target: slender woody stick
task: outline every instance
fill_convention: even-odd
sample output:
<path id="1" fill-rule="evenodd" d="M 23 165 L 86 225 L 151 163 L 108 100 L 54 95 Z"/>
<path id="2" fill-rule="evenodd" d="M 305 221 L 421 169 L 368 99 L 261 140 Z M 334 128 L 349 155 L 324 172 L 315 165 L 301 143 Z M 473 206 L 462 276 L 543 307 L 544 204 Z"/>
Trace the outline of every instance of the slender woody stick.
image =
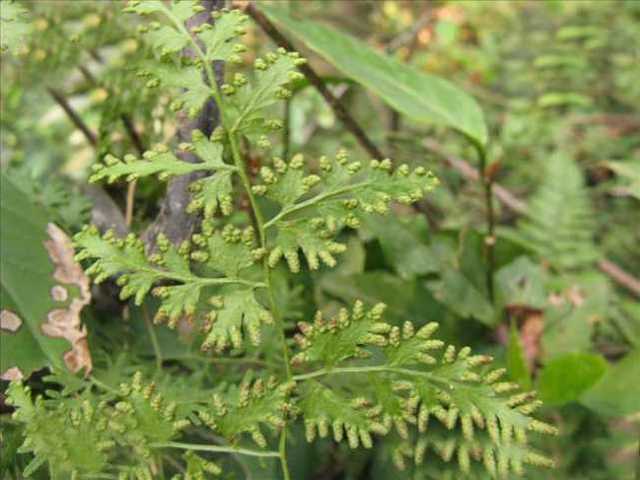
<path id="1" fill-rule="evenodd" d="M 352 133 L 358 142 L 373 158 L 380 159 L 385 157 L 381 151 L 366 134 L 364 131 L 342 104 L 327 87 L 320 76 L 307 63 L 298 67 L 298 68 L 325 99 L 335 114 L 349 131 Z M 253 3 L 249 2 L 245 7 L 245 11 L 277 45 L 289 51 L 295 50 L 292 44 L 275 26 L 262 12 L 257 9 Z"/>
<path id="2" fill-rule="evenodd" d="M 90 130 L 90 129 L 69 103 L 63 94 L 53 87 L 47 87 L 47 90 L 56 102 L 62 108 L 74 125 L 77 128 L 82 132 L 86 139 L 93 147 L 97 147 L 97 137 L 94 132 Z"/>

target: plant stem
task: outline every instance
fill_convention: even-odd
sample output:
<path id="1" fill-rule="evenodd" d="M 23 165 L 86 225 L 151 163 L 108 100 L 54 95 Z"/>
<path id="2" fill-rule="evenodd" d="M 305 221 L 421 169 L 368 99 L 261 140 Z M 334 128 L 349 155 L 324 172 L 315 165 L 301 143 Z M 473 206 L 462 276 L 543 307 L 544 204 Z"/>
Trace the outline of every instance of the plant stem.
<path id="1" fill-rule="evenodd" d="M 269 228 L 285 217 L 291 214 L 314 205 L 319 202 L 327 199 L 336 196 L 364 187 L 369 186 L 372 182 L 359 182 L 322 193 L 305 201 L 296 204 L 282 210 L 278 214 L 272 218 L 264 225 L 265 229 Z"/>
<path id="2" fill-rule="evenodd" d="M 227 125 L 222 99 L 211 64 L 206 60 L 206 55 L 181 21 L 173 16 L 168 8 L 163 7 L 164 13 L 189 40 L 195 53 L 201 60 L 215 100 L 219 108 L 221 125 L 227 129 L 227 134 L 231 149 L 234 163 L 238 170 L 238 174 L 251 206 L 255 220 L 261 247 L 266 247 L 266 236 L 263 215 L 252 192 L 251 183 L 247 174 L 245 163 L 241 156 L 238 145 L 237 133 L 234 128 Z M 292 376 L 290 367 L 288 347 L 286 341 L 286 334 L 284 328 L 284 323 L 277 307 L 271 281 L 271 274 L 266 257 L 263 262 L 265 280 L 265 287 L 267 288 L 271 312 L 274 318 L 281 337 L 283 357 L 287 380 L 291 380 Z M 261 455 L 264 456 L 279 456 L 285 480 L 290 479 L 286 457 L 286 424 L 282 429 L 279 448 L 279 452 L 274 455 Z"/>
<path id="3" fill-rule="evenodd" d="M 477 152 L 479 160 L 479 167 L 481 179 L 483 184 L 487 226 L 487 232 L 485 238 L 485 242 L 488 267 L 486 271 L 486 281 L 489 297 L 493 304 L 495 300 L 494 287 L 495 257 L 495 251 L 494 249 L 496 240 L 495 235 L 495 215 L 493 201 L 493 181 L 492 176 L 488 174 L 487 168 L 486 149 L 476 142 L 473 142 Z"/>
<path id="4" fill-rule="evenodd" d="M 156 368 L 159 372 L 162 368 L 163 361 L 161 349 L 158 340 L 152 323 L 149 317 L 146 305 L 142 305 L 142 311 L 146 328 L 153 348 L 156 362 Z"/>
<path id="5" fill-rule="evenodd" d="M 167 442 L 163 443 L 154 443 L 149 446 L 152 448 L 172 448 L 195 451 L 202 451 L 224 453 L 232 453 L 250 456 L 261 457 L 280 457 L 279 453 L 275 451 L 262 451 L 224 446 L 183 443 L 179 442 Z"/>
<path id="6" fill-rule="evenodd" d="M 329 369 L 321 369 L 310 373 L 295 375 L 291 378 L 295 381 L 300 381 L 307 380 L 323 376 L 337 374 L 348 374 L 353 373 L 357 374 L 375 372 L 385 372 L 417 377 L 423 377 L 440 384 L 449 386 L 453 382 L 448 379 L 434 375 L 429 372 L 391 367 L 384 365 L 379 365 L 375 366 L 364 366 L 344 367 Z"/>

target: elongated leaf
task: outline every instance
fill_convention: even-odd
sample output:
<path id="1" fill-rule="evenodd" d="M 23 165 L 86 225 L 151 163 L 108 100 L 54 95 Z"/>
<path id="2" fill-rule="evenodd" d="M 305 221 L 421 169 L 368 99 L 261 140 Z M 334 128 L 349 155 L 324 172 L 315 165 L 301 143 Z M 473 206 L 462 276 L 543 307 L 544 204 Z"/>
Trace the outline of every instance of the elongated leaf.
<path id="1" fill-rule="evenodd" d="M 636 414 L 640 411 L 640 369 L 640 350 L 634 350 L 629 353 L 606 373 L 598 382 L 581 397 L 580 402 L 603 415 L 620 416 Z"/>
<path id="2" fill-rule="evenodd" d="M 542 400 L 549 404 L 561 405 L 576 400 L 599 380 L 605 373 L 607 369 L 607 363 L 602 356 L 585 353 L 571 353 L 556 358 L 545 366 L 540 375 L 539 382 L 539 388 Z"/>
<path id="3" fill-rule="evenodd" d="M 520 335 L 517 329 L 513 323 L 510 328 L 508 345 L 507 348 L 507 369 L 510 377 L 525 389 L 531 389 L 531 377 Z"/>
<path id="4" fill-rule="evenodd" d="M 68 237 L 54 225 L 47 222 L 45 214 L 26 199 L 24 194 L 1 174 L 1 198 L 0 207 L 2 222 L 0 240 L 1 302 L 0 335 L 2 343 L 0 358 L 0 373 L 7 379 L 24 377 L 43 366 L 66 367 L 76 372 L 79 368 L 91 369 L 91 361 L 86 342 L 86 332 L 80 325 L 79 312 L 90 299 L 88 281 L 79 266 L 73 262 L 73 254 Z"/>
<path id="5" fill-rule="evenodd" d="M 371 90 L 378 95 L 394 109 L 418 122 L 439 124 L 454 128 L 484 146 L 488 140 L 488 133 L 481 109 L 473 98 L 449 82 L 438 77 L 420 72 L 390 57 L 373 50 L 366 44 L 350 36 L 323 25 L 300 18 L 293 18 L 281 9 L 261 5 L 262 10 L 274 21 L 289 30 L 309 47 L 330 62 L 343 73 Z"/>

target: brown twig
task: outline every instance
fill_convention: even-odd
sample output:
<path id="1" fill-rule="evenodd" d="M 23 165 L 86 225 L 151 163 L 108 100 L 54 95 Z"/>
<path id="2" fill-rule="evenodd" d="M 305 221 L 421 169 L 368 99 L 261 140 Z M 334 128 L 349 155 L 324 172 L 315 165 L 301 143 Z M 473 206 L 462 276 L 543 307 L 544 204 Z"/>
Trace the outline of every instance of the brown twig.
<path id="1" fill-rule="evenodd" d="M 137 151 L 142 156 L 146 150 L 141 138 L 136 129 L 130 117 L 124 112 L 121 117 L 125 130 Z M 130 227 L 133 219 L 133 212 L 137 179 L 128 184 L 126 197 L 125 218 L 125 222 L 128 227 Z M 91 82 L 94 85 L 98 85 L 98 82 L 89 69 L 83 65 L 79 65 L 79 69 L 87 81 Z M 102 59 L 97 53 L 91 56 L 98 62 L 102 63 Z"/>
<path id="2" fill-rule="evenodd" d="M 64 111 L 77 129 L 78 129 L 82 132 L 89 144 L 96 148 L 97 145 L 97 137 L 94 132 L 90 129 L 69 103 L 63 94 L 53 87 L 47 87 L 47 90 L 56 102 Z"/>
<path id="3" fill-rule="evenodd" d="M 607 259 L 602 259 L 597 262 L 598 268 L 618 284 L 640 298 L 640 280 L 611 261 Z M 479 181 L 480 177 L 478 170 L 464 160 L 452 155 L 446 153 L 442 146 L 433 140 L 428 139 L 422 142 L 426 148 L 441 156 L 450 166 L 459 172 L 467 179 L 474 182 Z M 500 202 L 513 211 L 519 214 L 527 214 L 527 205 L 507 189 L 497 184 L 494 184 L 493 192 Z"/>
<path id="4" fill-rule="evenodd" d="M 93 206 L 91 214 L 92 223 L 96 225 L 102 231 L 113 228 L 118 236 L 125 236 L 128 230 L 127 225 L 121 211 L 110 196 L 103 189 L 93 186 L 85 188 L 85 194 L 91 198 L 93 202 Z M 67 115 L 74 125 L 82 132 L 89 143 L 95 148 L 97 147 L 97 137 L 93 131 L 86 125 L 79 115 L 73 108 L 62 93 L 51 87 L 46 87 L 50 94 Z"/>
<path id="5" fill-rule="evenodd" d="M 343 105 L 333 94 L 324 83 L 322 79 L 308 63 L 297 68 L 307 77 L 309 81 L 325 99 L 338 119 L 344 124 L 345 128 L 351 132 L 359 143 L 373 158 L 381 159 L 385 156 L 372 141 Z M 245 11 L 277 45 L 287 50 L 291 51 L 295 50 L 292 44 L 275 26 L 262 12 L 257 9 L 253 3 L 249 2 L 245 6 Z"/>

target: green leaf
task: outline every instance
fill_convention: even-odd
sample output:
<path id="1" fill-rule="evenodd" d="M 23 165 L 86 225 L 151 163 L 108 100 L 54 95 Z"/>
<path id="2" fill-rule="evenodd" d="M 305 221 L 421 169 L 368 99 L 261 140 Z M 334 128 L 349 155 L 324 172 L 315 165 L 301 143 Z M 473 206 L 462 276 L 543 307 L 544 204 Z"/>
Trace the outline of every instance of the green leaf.
<path id="1" fill-rule="evenodd" d="M 527 218 L 519 222 L 517 230 L 506 235 L 533 251 L 541 258 L 549 262 L 558 269 L 568 270 L 591 265 L 600 255 L 594 244 L 593 238 L 595 230 L 594 215 L 582 173 L 576 161 L 562 152 L 558 152 L 545 161 L 544 181 L 529 203 Z"/>
<path id="2" fill-rule="evenodd" d="M 397 272 L 400 277 L 409 278 L 439 271 L 439 262 L 430 248 L 426 243 L 427 237 L 427 226 L 425 217 L 421 215 L 416 215 L 408 217 L 388 216 L 382 218 L 371 215 L 365 217 L 364 225 L 376 236 L 379 241 L 386 260 Z"/>
<path id="3" fill-rule="evenodd" d="M 386 428 L 381 424 L 375 409 L 368 407 L 367 403 L 362 397 L 350 398 L 342 394 L 336 389 L 330 389 L 318 382 L 308 382 L 304 386 L 300 402 L 300 408 L 303 414 L 307 441 L 312 442 L 318 434 L 321 438 L 327 437 L 332 429 L 334 441 L 339 442 L 346 437 L 351 448 L 356 448 L 361 444 L 369 449 L 372 445 L 371 433 L 386 433 Z"/>
<path id="4" fill-rule="evenodd" d="M 524 389 L 531 389 L 532 385 L 531 376 L 518 330 L 513 323 L 510 328 L 509 339 L 507 347 L 507 369 L 510 377 Z"/>
<path id="5" fill-rule="evenodd" d="M 213 28 L 206 28 L 197 35 L 205 45 L 205 56 L 208 61 L 228 61 L 230 56 L 234 53 L 235 49 L 242 50 L 242 47 L 238 47 L 232 42 L 239 37 L 239 32 L 247 20 L 247 16 L 238 10 L 232 10 L 218 16 L 215 21 Z"/>
<path id="6" fill-rule="evenodd" d="M 623 416 L 637 414 L 640 410 L 640 368 L 640 350 L 636 349 L 627 354 L 624 358 L 610 368 L 602 378 L 579 399 L 581 403 L 603 415 L 614 416 Z"/>
<path id="7" fill-rule="evenodd" d="M 235 78 L 234 94 L 224 98 L 224 109 L 228 124 L 232 126 L 232 130 L 240 134 L 246 134 L 268 131 L 264 117 L 265 108 L 290 96 L 290 91 L 285 87 L 299 75 L 295 71 L 295 66 L 300 60 L 297 53 L 280 50 L 276 53 L 271 52 L 266 55 L 264 59 L 257 59 L 255 63 L 256 67 L 256 73 L 254 83 L 248 82 L 243 75 L 237 74 Z"/>
<path id="8" fill-rule="evenodd" d="M 291 384 L 279 384 L 274 376 L 266 380 L 260 378 L 252 381 L 252 373 L 248 372 L 239 387 L 233 386 L 222 394 L 214 394 L 210 409 L 199 409 L 198 415 L 208 427 L 232 443 L 238 443 L 241 435 L 246 433 L 250 434 L 253 441 L 261 448 L 265 448 L 268 444 L 260 426 L 265 425 L 273 429 L 279 429 L 285 427 L 284 416 L 288 406 L 287 404 L 288 396 L 291 390 Z"/>
<path id="9" fill-rule="evenodd" d="M 191 66 L 157 63 L 146 63 L 144 71 L 148 76 L 152 77 L 158 82 L 157 85 L 161 85 L 167 88 L 173 88 L 179 92 L 172 103 L 175 108 L 186 111 L 191 118 L 195 117 L 201 110 L 206 101 L 213 96 L 213 90 L 205 83 L 201 69 L 196 66 Z"/>
<path id="10" fill-rule="evenodd" d="M 538 383 L 541 399 L 549 405 L 562 405 L 577 400 L 606 374 L 607 366 L 606 360 L 602 356 L 585 353 L 571 353 L 556 358 L 545 365 L 540 374 Z"/>
<path id="11" fill-rule="evenodd" d="M 5 374 L 8 369 L 17 368 L 22 376 L 27 377 L 35 370 L 47 366 L 63 369 L 67 365 L 73 372 L 83 368 L 91 371 L 91 360 L 86 343 L 86 331 L 80 324 L 79 311 L 91 300 L 87 281 L 78 265 L 73 262 L 73 251 L 70 241 L 60 229 L 49 222 L 42 210 L 33 205 L 17 187 L 2 173 L 0 177 L 0 208 L 2 223 L 0 230 L 0 289 L 2 314 L 0 336 L 3 345 L 0 351 L 0 373 Z M 19 376 L 18 371 L 14 370 L 14 377 Z"/>
<path id="12" fill-rule="evenodd" d="M 203 349 L 213 348 L 219 352 L 231 345 L 236 349 L 241 347 L 244 336 L 248 336 L 253 345 L 259 345 L 261 338 L 260 327 L 264 324 L 273 324 L 273 318 L 269 311 L 264 308 L 258 301 L 253 290 L 245 288 L 226 287 L 221 290 L 222 297 L 217 304 L 217 310 L 210 311 L 208 324 L 204 327 L 207 335 L 203 345 Z"/>
<path id="13" fill-rule="evenodd" d="M 457 314 L 464 318 L 474 318 L 489 326 L 493 326 L 496 320 L 495 311 L 488 299 L 484 295 L 463 272 L 452 270 L 445 270 L 440 281 L 429 282 L 429 286 L 436 299 L 446 305 Z"/>
<path id="14" fill-rule="evenodd" d="M 255 193 L 266 197 L 281 205 L 281 210 L 265 224 L 265 228 L 277 227 L 277 233 L 269 258 L 269 266 L 274 266 L 284 255 L 293 273 L 300 269 L 297 251 L 301 247 L 311 270 L 319 268 L 318 256 L 326 265 L 335 266 L 335 260 L 331 254 L 344 252 L 345 247 L 332 241 L 344 225 L 354 228 L 359 226 L 363 215 L 371 213 L 386 214 L 389 210 L 390 202 L 395 200 L 405 204 L 416 202 L 437 185 L 437 179 L 421 166 L 410 172 L 408 165 L 401 165 L 393 171 L 391 161 L 349 162 L 346 152 L 340 150 L 333 161 L 323 156 L 320 160 L 320 170 L 318 174 L 304 175 L 304 160 L 301 154 L 294 156 L 287 165 L 282 159 L 274 159 L 272 168 L 264 165 L 260 172 L 264 184 L 253 187 Z"/>
<path id="15" fill-rule="evenodd" d="M 261 5 L 261 9 L 274 21 L 290 31 L 309 47 L 334 65 L 343 73 L 376 93 L 393 108 L 416 121 L 426 123 L 438 123 L 458 130 L 480 145 L 485 146 L 488 140 L 488 133 L 481 109 L 473 98 L 447 81 L 432 75 L 422 73 L 407 65 L 372 49 L 366 44 L 348 35 L 331 28 L 303 18 L 295 18 L 287 14 L 283 9 Z"/>
<path id="16" fill-rule="evenodd" d="M 497 303 L 502 308 L 512 306 L 540 309 L 544 308 L 547 303 L 546 292 L 543 280 L 543 274 L 542 269 L 539 265 L 535 264 L 528 258 L 523 256 L 518 258 L 509 264 L 498 270 L 495 275 L 495 279 Z"/>
<path id="17" fill-rule="evenodd" d="M 355 302 L 351 315 L 346 308 L 341 308 L 337 315 L 330 319 L 324 319 L 321 311 L 317 313 L 313 325 L 301 321 L 299 325 L 303 335 L 298 338 L 302 351 L 293 357 L 291 361 L 295 364 L 318 362 L 330 368 L 342 361 L 363 355 L 365 345 L 372 345 L 383 346 L 387 344 L 386 338 L 382 335 L 390 330 L 388 324 L 378 322 L 385 308 L 384 304 L 375 305 L 368 313 L 364 311 L 362 302 Z"/>

